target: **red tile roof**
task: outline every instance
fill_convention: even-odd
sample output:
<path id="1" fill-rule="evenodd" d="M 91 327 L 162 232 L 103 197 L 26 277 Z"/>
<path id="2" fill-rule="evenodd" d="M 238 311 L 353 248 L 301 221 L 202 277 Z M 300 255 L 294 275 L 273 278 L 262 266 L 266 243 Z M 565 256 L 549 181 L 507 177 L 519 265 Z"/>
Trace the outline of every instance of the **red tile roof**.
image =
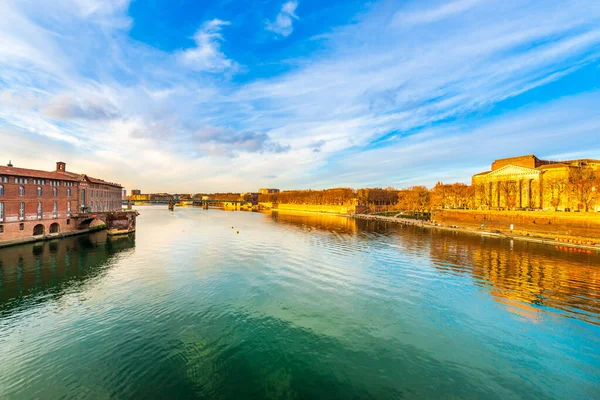
<path id="1" fill-rule="evenodd" d="M 0 166 L 0 175 L 25 177 L 68 181 L 78 181 L 82 180 L 86 177 L 92 183 L 97 184 L 101 184 L 118 187 L 123 187 L 119 184 L 105 181 L 101 179 L 95 178 L 81 174 L 65 171 L 44 171 L 31 169 L 12 167 L 4 166 Z"/>

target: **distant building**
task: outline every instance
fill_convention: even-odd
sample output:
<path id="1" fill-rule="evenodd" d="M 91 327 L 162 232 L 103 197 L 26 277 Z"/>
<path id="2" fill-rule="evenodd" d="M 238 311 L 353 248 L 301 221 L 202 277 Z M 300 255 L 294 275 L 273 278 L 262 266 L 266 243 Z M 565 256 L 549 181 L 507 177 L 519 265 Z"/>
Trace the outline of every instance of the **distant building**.
<path id="1" fill-rule="evenodd" d="M 256 203 L 258 202 L 258 196 L 262 193 L 258 193 L 248 192 L 247 193 L 243 193 L 240 195 L 240 199 L 246 201 Z"/>
<path id="2" fill-rule="evenodd" d="M 137 189 L 133 189 L 132 191 L 131 189 L 130 195 L 132 196 L 141 195 L 141 190 Z"/>
<path id="3" fill-rule="evenodd" d="M 173 194 L 173 199 L 176 201 L 191 201 L 192 197 L 192 195 L 190 194 Z"/>
<path id="4" fill-rule="evenodd" d="M 261 188 L 260 190 L 259 188 L 259 193 L 262 194 L 271 194 L 280 193 L 280 191 L 279 189 L 271 188 Z"/>
<path id="5" fill-rule="evenodd" d="M 506 158 L 496 160 L 492 163 L 491 170 L 477 174 L 472 177 L 472 183 L 476 191 L 476 199 L 478 208 L 498 209 L 544 209 L 569 210 L 598 210 L 600 204 L 587 201 L 573 186 L 581 174 L 590 174 L 598 176 L 600 172 L 600 160 L 584 159 L 558 161 L 542 160 L 532 155 Z M 581 186 L 588 185 L 589 194 L 600 190 L 597 177 L 583 182 Z"/>
<path id="6" fill-rule="evenodd" d="M 55 171 L 45 171 L 13 167 L 10 163 L 6 166 L 0 166 L 0 241 L 5 241 L 54 233 L 66 232 L 77 230 L 76 224 L 71 224 L 71 217 L 89 212 L 104 212 L 121 211 L 122 187 L 118 184 L 109 182 L 82 174 L 66 171 L 66 162 L 57 162 Z"/>

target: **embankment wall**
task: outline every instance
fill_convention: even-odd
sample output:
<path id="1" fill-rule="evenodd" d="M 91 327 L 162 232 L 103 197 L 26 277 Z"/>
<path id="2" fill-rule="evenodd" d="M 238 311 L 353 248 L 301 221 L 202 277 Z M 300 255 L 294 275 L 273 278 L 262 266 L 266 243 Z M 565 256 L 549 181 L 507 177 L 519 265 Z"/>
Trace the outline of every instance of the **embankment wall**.
<path id="1" fill-rule="evenodd" d="M 600 239 L 600 213 L 583 213 L 540 211 L 490 211 L 468 210 L 433 210 L 432 215 L 432 221 L 446 225 L 454 225 L 466 227 L 479 228 L 483 224 L 485 230 L 497 230 L 509 233 L 511 224 L 514 226 L 514 232 L 520 234 L 526 234 L 553 237 L 571 236 Z"/>

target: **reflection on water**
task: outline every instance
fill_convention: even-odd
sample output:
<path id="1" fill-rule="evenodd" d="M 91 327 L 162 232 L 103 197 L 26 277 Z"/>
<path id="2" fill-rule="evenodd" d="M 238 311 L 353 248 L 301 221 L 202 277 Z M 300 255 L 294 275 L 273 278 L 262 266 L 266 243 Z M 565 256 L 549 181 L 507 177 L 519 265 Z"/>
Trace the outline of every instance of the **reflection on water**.
<path id="1" fill-rule="evenodd" d="M 80 286 L 100 276 L 110 265 L 110 260 L 119 253 L 134 247 L 134 235 L 110 237 L 104 231 L 89 235 L 68 237 L 63 239 L 11 247 L 0 250 L 0 318 L 4 317 L 14 309 L 33 306 L 38 302 L 53 298 L 59 297 L 73 286 Z"/>
<path id="2" fill-rule="evenodd" d="M 102 233 L 0 250 L 0 398 L 158 398 L 367 398 L 380 399 L 403 398 L 574 398 L 598 398 L 600 367 L 600 256 L 594 253 L 569 252 L 546 246 L 327 215 L 276 213 L 251 213 L 179 208 L 170 213 L 164 207 L 142 207 L 136 235 L 113 240 Z"/>
<path id="3" fill-rule="evenodd" d="M 490 293 L 494 299 L 505 304 L 510 311 L 536 319 L 536 314 L 545 312 L 564 313 L 569 317 L 580 318 L 596 324 L 600 324 L 600 258 L 597 254 L 588 252 L 572 252 L 548 246 L 500 239 L 431 231 L 431 257 L 437 267 L 442 271 L 458 272 L 471 274 L 476 285 L 480 286 Z"/>
<path id="4" fill-rule="evenodd" d="M 392 235 L 398 238 L 398 246 L 406 253 L 427 250 L 434 266 L 442 272 L 469 274 L 473 277 L 474 283 L 492 295 L 494 299 L 506 305 L 509 311 L 535 319 L 537 313 L 554 312 L 600 325 L 600 252 L 556 247 L 525 242 L 424 228 L 401 226 L 380 221 L 353 219 L 330 215 L 274 213 L 270 217 L 279 223 L 292 225 L 306 230 L 313 229 L 331 233 L 341 233 L 373 240 L 373 233 L 388 236 Z"/>

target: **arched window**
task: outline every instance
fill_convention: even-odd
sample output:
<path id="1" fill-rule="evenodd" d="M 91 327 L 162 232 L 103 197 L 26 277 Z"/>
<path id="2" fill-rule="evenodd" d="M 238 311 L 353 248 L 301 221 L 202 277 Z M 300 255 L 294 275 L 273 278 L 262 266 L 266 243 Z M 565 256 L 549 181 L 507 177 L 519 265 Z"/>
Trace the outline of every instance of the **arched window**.
<path id="1" fill-rule="evenodd" d="M 67 196 L 70 197 L 71 197 L 71 189 L 69 188 L 67 188 Z"/>
<path id="2" fill-rule="evenodd" d="M 24 186 L 19 186 L 19 196 L 24 196 L 24 195 L 25 189 L 24 191 Z"/>
<path id="3" fill-rule="evenodd" d="M 43 192 L 42 189 L 42 187 L 37 187 L 37 193 L 38 197 L 41 197 Z"/>
<path id="4" fill-rule="evenodd" d="M 2 185 L 0 185 L 0 196 L 4 196 L 4 186 Z"/>
<path id="5" fill-rule="evenodd" d="M 52 190 L 53 194 L 53 197 L 57 197 L 57 188 L 55 187 L 54 186 Z"/>

